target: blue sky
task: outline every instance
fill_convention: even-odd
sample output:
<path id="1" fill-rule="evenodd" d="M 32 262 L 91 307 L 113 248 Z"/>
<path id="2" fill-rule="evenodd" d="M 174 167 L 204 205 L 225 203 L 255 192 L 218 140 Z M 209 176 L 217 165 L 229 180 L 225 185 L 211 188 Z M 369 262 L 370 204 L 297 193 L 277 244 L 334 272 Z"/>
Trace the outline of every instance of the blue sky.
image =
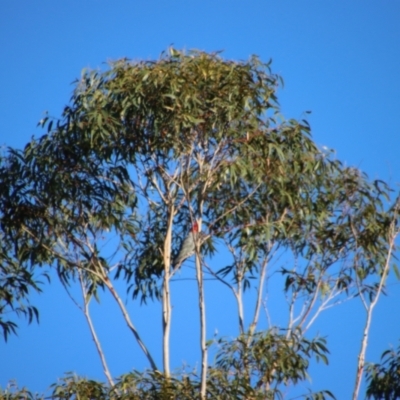
<path id="1" fill-rule="evenodd" d="M 36 125 L 46 111 L 57 118 L 68 101 L 73 88 L 71 82 L 79 77 L 82 69 L 104 67 L 104 61 L 126 57 L 134 59 L 155 58 L 170 45 L 180 49 L 223 50 L 223 56 L 232 59 L 246 59 L 254 53 L 266 61 L 272 58 L 272 70 L 283 77 L 285 84 L 278 97 L 285 117 L 302 118 L 309 109 L 313 114 L 307 115 L 317 144 L 335 149 L 338 158 L 367 172 L 371 177 L 387 180 L 397 189 L 400 182 L 400 129 L 398 120 L 400 113 L 400 2 L 396 0 L 335 0 L 314 1 L 224 0 L 205 1 L 163 0 L 113 1 L 97 0 L 37 1 L 3 0 L 0 5 L 1 90 L 0 95 L 0 145 L 22 148 L 32 136 L 42 134 Z M 8 343 L 0 342 L 0 386 L 12 378 L 34 390 L 43 391 L 67 370 L 93 378 L 103 379 L 101 369 L 83 317 L 71 303 L 61 287 L 54 282 L 35 300 L 41 311 L 41 324 L 27 326 L 21 319 L 19 334 L 10 338 Z M 349 398 L 352 390 L 362 327 L 362 308 L 355 304 L 334 309 L 322 315 L 318 328 L 320 334 L 327 335 L 332 354 L 330 367 L 317 368 L 313 384 L 317 388 L 328 387 L 334 391 L 339 399 Z M 94 307 L 95 318 L 114 375 L 143 368 L 145 361 L 125 330 L 123 322 L 114 315 L 116 311 L 105 299 L 101 307 Z M 400 334 L 400 286 L 396 282 L 388 288 L 390 296 L 379 303 L 374 320 L 368 358 L 374 361 L 389 344 L 397 345 Z M 136 323 L 154 350 L 159 344 L 159 319 L 150 320 L 149 314 L 158 312 L 158 304 L 149 310 L 130 305 Z M 175 307 L 173 338 L 178 349 L 192 333 L 184 321 L 191 318 L 189 307 Z M 210 309 L 210 333 L 215 329 L 227 334 L 224 308 L 230 304 L 215 304 Z M 183 359 L 193 364 L 195 355 L 178 351 L 174 361 L 178 367 Z"/>

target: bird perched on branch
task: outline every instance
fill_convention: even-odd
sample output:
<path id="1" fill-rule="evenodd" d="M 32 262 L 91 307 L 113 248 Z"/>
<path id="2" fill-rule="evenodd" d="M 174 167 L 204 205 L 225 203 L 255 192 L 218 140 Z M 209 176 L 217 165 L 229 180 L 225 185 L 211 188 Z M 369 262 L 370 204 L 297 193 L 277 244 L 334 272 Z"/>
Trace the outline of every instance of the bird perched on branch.
<path id="1" fill-rule="evenodd" d="M 181 247 L 176 257 L 173 262 L 173 266 L 174 270 L 178 269 L 184 261 L 195 253 L 195 246 L 196 240 L 200 240 L 200 245 L 203 238 L 204 238 L 204 234 L 201 232 L 199 232 L 199 226 L 196 220 L 193 224 L 192 228 L 187 236 L 182 243 Z"/>

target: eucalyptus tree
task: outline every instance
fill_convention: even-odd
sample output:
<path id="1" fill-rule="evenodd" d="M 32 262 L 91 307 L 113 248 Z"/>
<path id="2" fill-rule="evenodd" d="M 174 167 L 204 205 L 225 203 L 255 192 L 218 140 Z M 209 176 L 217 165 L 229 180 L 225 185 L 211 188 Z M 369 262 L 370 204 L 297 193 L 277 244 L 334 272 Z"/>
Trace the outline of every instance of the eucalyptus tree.
<path id="1" fill-rule="evenodd" d="M 307 338 L 308 330 L 322 311 L 345 300 L 361 298 L 367 311 L 367 321 L 357 369 L 354 398 L 358 398 L 359 386 L 364 368 L 366 343 L 373 309 L 385 285 L 397 236 L 397 203 L 388 204 L 390 188 L 382 181 L 370 182 L 361 171 L 344 166 L 312 141 L 308 121 L 286 120 L 280 114 L 276 94 L 282 80 L 255 56 L 245 62 L 228 61 L 215 54 L 194 51 L 187 54 L 172 49 L 156 61 L 132 62 L 126 59 L 111 63 L 107 72 L 86 71 L 77 82 L 70 102 L 59 121 L 46 117 L 40 123 L 48 132 L 39 139 L 30 141 L 23 151 L 10 151 L 2 160 L 1 232 L 2 258 L 20 274 L 42 265 L 54 268 L 66 289 L 79 280 L 83 295 L 82 307 L 113 395 L 136 394 L 142 398 L 179 398 L 193 398 L 194 393 L 202 398 L 283 398 L 283 393 L 305 380 L 311 358 L 327 362 L 328 350 L 324 338 Z M 193 226 L 203 234 L 194 237 L 201 361 L 200 371 L 176 377 L 171 371 L 170 359 L 171 303 L 171 279 L 178 276 L 173 264 L 186 237 L 192 234 Z M 108 291 L 116 302 L 139 348 L 147 356 L 150 371 L 113 379 L 90 316 L 89 301 L 102 295 L 100 289 Z M 205 276 L 226 287 L 236 301 L 237 338 L 206 340 Z M 115 285 L 116 280 L 123 280 L 132 298 L 141 302 L 160 301 L 162 305 L 163 367 L 158 366 L 146 343 L 146 336 L 138 331 Z M 266 293 L 272 281 L 281 285 L 287 304 L 287 323 L 262 327 L 260 320 Z M 329 391 L 306 394 L 305 399 L 334 397 Z M 244 295 L 256 291 L 252 308 L 244 307 Z M 227 256 L 223 265 L 213 262 L 216 249 Z M 216 362 L 210 363 L 207 353 L 213 344 L 216 349 Z M 277 267 L 273 260 L 285 257 L 285 266 Z M 80 386 L 68 378 L 65 385 Z"/>

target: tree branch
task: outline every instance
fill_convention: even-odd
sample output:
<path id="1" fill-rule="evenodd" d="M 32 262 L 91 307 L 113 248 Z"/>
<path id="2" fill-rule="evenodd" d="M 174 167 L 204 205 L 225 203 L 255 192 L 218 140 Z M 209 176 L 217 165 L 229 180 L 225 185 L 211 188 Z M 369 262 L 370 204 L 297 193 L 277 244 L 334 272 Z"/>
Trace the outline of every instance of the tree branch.
<path id="1" fill-rule="evenodd" d="M 390 262 L 395 244 L 396 238 L 399 232 L 396 228 L 397 204 L 395 211 L 395 215 L 391 222 L 389 230 L 389 245 L 385 264 L 380 278 L 379 285 L 374 298 L 371 302 L 367 310 L 367 316 L 364 329 L 360 352 L 359 352 L 357 368 L 355 385 L 352 400 L 357 400 L 358 399 L 365 363 L 365 356 L 368 343 L 370 327 L 371 325 L 373 311 L 378 301 L 390 269 Z"/>
<path id="2" fill-rule="evenodd" d="M 88 294 L 85 288 L 84 281 L 81 271 L 78 270 L 80 284 L 84 303 L 84 308 L 80 310 L 82 310 L 84 314 L 88 324 L 91 334 L 92 338 L 94 342 L 102 364 L 104 373 L 108 381 L 110 386 L 113 387 L 114 383 L 106 361 L 105 356 L 100 343 L 97 336 L 94 326 L 91 319 L 89 308 L 89 301 Z"/>

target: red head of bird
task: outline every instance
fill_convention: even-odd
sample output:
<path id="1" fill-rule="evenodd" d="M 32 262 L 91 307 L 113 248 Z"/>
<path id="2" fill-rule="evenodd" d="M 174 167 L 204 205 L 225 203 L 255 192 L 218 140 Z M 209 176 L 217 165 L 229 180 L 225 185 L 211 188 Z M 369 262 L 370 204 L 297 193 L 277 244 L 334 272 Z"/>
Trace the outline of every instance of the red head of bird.
<path id="1" fill-rule="evenodd" d="M 192 226 L 191 232 L 193 232 L 197 233 L 199 231 L 199 227 L 197 221 L 194 221 L 193 225 Z"/>

